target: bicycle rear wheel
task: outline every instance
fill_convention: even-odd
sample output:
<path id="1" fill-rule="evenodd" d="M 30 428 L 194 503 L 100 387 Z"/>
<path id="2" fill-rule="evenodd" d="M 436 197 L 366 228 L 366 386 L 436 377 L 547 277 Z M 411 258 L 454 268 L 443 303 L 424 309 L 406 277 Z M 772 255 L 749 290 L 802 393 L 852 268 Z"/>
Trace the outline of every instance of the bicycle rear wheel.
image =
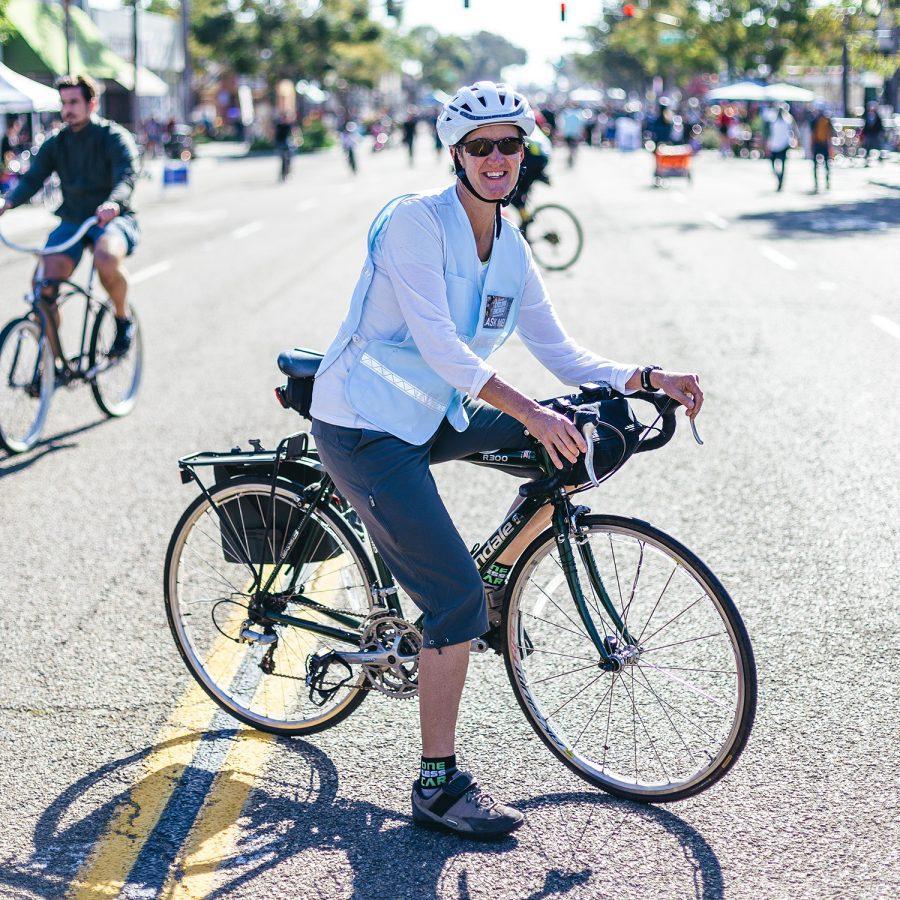
<path id="1" fill-rule="evenodd" d="M 36 444 L 46 421 L 54 388 L 55 365 L 53 352 L 38 323 L 29 317 L 10 321 L 0 332 L 0 446 L 11 454 L 25 452 Z"/>
<path id="2" fill-rule="evenodd" d="M 127 415 L 135 405 L 143 373 L 143 352 L 141 327 L 135 310 L 132 305 L 129 313 L 134 325 L 134 333 L 131 346 L 127 353 L 114 359 L 109 359 L 108 352 L 115 338 L 115 317 L 112 309 L 104 304 L 100 308 L 94 321 L 89 348 L 89 367 L 98 369 L 91 383 L 92 394 L 98 406 L 108 417 L 121 417 Z"/>
<path id="3" fill-rule="evenodd" d="M 559 204 L 546 204 L 536 207 L 532 212 L 532 217 L 527 227 L 528 237 L 535 260 L 544 268 L 550 270 L 563 270 L 574 264 L 579 257 L 583 247 L 583 233 L 580 223 L 571 211 Z"/>
<path id="4" fill-rule="evenodd" d="M 724 588 L 701 560 L 675 540 L 643 522 L 612 516 L 585 516 L 587 542 L 580 548 L 573 544 L 578 574 L 590 616 L 601 636 L 631 660 L 614 674 L 599 667 L 601 658 L 584 625 L 566 580 L 553 530 L 540 535 L 524 553 L 512 576 L 504 617 L 506 670 L 519 703 L 535 731 L 557 758 L 586 781 L 617 796 L 644 802 L 674 801 L 697 794 L 724 776 L 742 752 L 752 727 L 756 703 L 756 671 L 751 645 L 741 618 Z M 588 573 L 585 557 L 593 559 L 601 582 L 633 640 L 629 644 L 615 628 Z"/>
<path id="5" fill-rule="evenodd" d="M 166 610 L 171 632 L 187 668 L 207 694 L 228 713 L 256 729 L 287 735 L 308 734 L 333 726 L 352 713 L 364 699 L 366 677 L 362 668 L 321 707 L 311 702 L 305 680 L 307 657 L 332 647 L 331 639 L 294 626 L 274 625 L 277 642 L 267 661 L 270 644 L 238 642 L 254 598 L 254 577 L 261 564 L 267 577 L 306 508 L 298 492 L 286 484 L 276 487 L 274 517 L 270 515 L 271 483 L 249 477 L 230 480 L 209 492 L 213 502 L 232 525 L 230 533 L 204 495 L 199 497 L 186 509 L 171 538 L 165 562 L 164 586 Z M 371 613 L 375 576 L 362 544 L 338 511 L 316 506 L 306 527 L 312 529 L 313 543 L 298 578 L 295 598 L 279 601 L 279 613 L 353 630 Z M 285 565 L 271 591 L 285 591 L 294 569 Z M 234 543 L 235 537 L 255 567 L 251 571 Z M 334 613 L 343 614 L 343 620 L 335 620 Z"/>

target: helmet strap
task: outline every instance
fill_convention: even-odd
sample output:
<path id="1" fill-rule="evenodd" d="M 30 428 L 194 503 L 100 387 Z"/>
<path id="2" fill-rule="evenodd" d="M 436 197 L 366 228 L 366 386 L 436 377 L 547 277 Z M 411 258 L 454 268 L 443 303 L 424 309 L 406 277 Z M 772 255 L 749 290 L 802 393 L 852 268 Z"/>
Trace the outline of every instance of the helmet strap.
<path id="1" fill-rule="evenodd" d="M 505 196 L 499 200 L 488 199 L 477 192 L 469 179 L 464 167 L 460 161 L 459 155 L 460 150 L 453 153 L 454 171 L 457 177 L 468 191 L 482 202 L 495 204 L 496 216 L 496 238 L 500 237 L 502 219 L 501 214 L 501 207 L 508 206 L 521 178 L 524 167 L 520 165 L 517 181 L 512 190 Z"/>

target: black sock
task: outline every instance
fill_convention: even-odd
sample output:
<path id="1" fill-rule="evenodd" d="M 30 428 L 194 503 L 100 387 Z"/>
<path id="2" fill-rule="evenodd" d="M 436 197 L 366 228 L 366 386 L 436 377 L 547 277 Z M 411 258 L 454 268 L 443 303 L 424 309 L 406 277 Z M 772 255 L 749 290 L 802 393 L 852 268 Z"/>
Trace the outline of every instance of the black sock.
<path id="1" fill-rule="evenodd" d="M 490 587 L 502 587 L 506 583 L 511 567 L 496 562 L 491 564 L 487 571 L 483 575 L 482 579 L 485 584 Z"/>
<path id="2" fill-rule="evenodd" d="M 432 789 L 441 787 L 450 781 L 457 772 L 456 759 L 455 754 L 447 757 L 430 758 L 422 756 L 419 783 L 421 789 Z"/>

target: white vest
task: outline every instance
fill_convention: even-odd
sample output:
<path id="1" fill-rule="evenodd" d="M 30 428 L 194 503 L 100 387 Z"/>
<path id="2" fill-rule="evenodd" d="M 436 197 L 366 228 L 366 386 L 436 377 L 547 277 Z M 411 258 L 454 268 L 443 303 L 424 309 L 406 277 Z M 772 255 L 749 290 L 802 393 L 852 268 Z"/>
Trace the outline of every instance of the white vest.
<path id="1" fill-rule="evenodd" d="M 351 300 L 349 312 L 319 367 L 318 374 L 325 372 L 352 340 L 360 346 L 362 352 L 350 369 L 346 384 L 346 397 L 358 414 L 381 429 L 417 446 L 426 443 L 435 433 L 446 415 L 455 430 L 464 431 L 468 424 L 460 392 L 436 373 L 423 359 L 408 330 L 400 341 L 373 340 L 366 342 L 356 333 L 387 224 L 398 203 L 416 195 L 405 195 L 392 200 L 379 212 L 369 229 L 367 257 Z M 499 237 L 494 242 L 483 289 L 479 291 L 481 263 L 475 252 L 471 224 L 457 196 L 455 184 L 432 199 L 443 232 L 444 270 L 449 311 L 460 340 L 483 360 L 501 346 L 515 328 L 528 267 L 524 241 L 519 230 L 504 220 Z"/>

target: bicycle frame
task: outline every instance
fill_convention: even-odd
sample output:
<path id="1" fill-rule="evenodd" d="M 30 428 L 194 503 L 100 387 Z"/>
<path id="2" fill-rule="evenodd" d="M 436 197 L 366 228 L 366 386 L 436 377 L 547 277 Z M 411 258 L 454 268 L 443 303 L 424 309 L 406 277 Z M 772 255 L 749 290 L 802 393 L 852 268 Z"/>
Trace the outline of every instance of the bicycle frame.
<path id="1" fill-rule="evenodd" d="M 304 431 L 284 439 L 275 451 L 233 451 L 228 454 L 209 452 L 196 453 L 179 460 L 182 482 L 195 481 L 215 512 L 235 551 L 253 575 L 252 593 L 255 599 L 270 597 L 289 597 L 294 603 L 314 605 L 318 613 L 341 625 L 356 626 L 355 630 L 320 623 L 269 609 L 251 610 L 251 619 L 256 615 L 263 624 L 278 624 L 300 628 L 355 647 L 359 646 L 361 624 L 352 615 L 323 608 L 310 598 L 294 591 L 303 566 L 290 566 L 287 560 L 300 539 L 314 509 L 330 496 L 340 497 L 332 480 L 318 460 L 308 455 L 310 439 Z M 304 513 L 288 538 L 268 577 L 264 574 L 268 564 L 262 563 L 257 567 L 250 559 L 230 520 L 215 502 L 194 468 L 216 465 L 259 467 L 273 464 L 270 516 L 274 526 L 274 501 L 282 455 L 285 461 L 302 459 L 322 474 L 320 481 L 302 487 L 301 494 Z M 471 552 L 480 575 L 484 576 L 494 559 L 510 546 L 543 507 L 553 505 L 552 527 L 555 534 L 563 571 L 580 617 L 606 669 L 616 666 L 604 637 L 597 629 L 579 580 L 572 544 L 573 537 L 591 587 L 622 639 L 630 645 L 634 642 L 603 584 L 590 547 L 577 518 L 587 509 L 573 506 L 567 491 L 560 487 L 548 493 L 525 497 L 485 541 L 475 546 Z M 466 461 L 507 470 L 534 470 L 539 467 L 545 474 L 553 471 L 552 462 L 540 446 L 536 451 L 518 451 L 507 453 L 480 453 L 467 457 Z M 371 546 L 377 581 L 371 587 L 377 603 L 399 617 L 403 617 L 396 584 L 376 548 Z M 273 595 L 268 593 L 286 564 L 294 570 L 285 590 Z M 311 529 L 295 558 L 307 559 L 317 550 L 315 532 Z M 298 484 L 281 478 L 281 484 Z M 421 629 L 421 615 L 414 624 Z"/>

